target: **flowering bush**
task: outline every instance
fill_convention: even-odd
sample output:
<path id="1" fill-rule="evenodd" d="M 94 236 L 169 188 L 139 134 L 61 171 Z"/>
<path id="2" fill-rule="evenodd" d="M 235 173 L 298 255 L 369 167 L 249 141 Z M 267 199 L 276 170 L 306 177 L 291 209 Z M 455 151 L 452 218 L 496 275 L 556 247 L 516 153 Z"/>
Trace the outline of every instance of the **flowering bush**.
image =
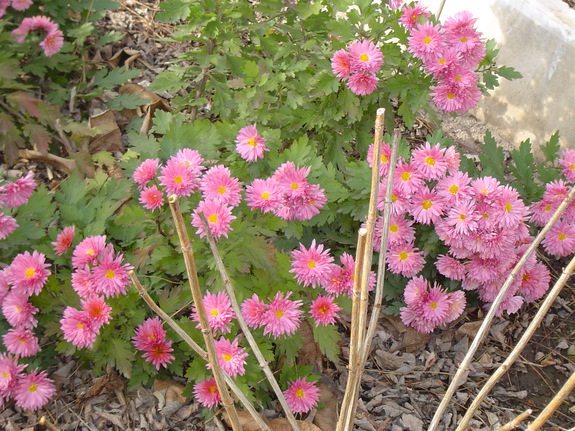
<path id="1" fill-rule="evenodd" d="M 28 176 L 19 186 L 0 185 L 0 204 L 7 207 L 22 205 L 5 224 L 10 237 L 0 242 L 4 258 L 0 278 L 5 353 L 0 360 L 0 400 L 12 397 L 23 408 L 40 408 L 55 392 L 44 371 L 24 375 L 20 359 L 34 356 L 48 368 L 58 355 L 75 355 L 98 374 L 110 365 L 130 379 L 130 388 L 150 381 L 154 376 L 172 374 L 189 379 L 187 392 L 209 409 L 222 400 L 205 361 L 192 354 L 171 328 L 166 328 L 143 307 L 127 276 L 131 269 L 144 279 L 150 296 L 196 341 L 201 340 L 196 306 L 192 306 L 186 270 L 166 198 L 176 195 L 192 236 L 199 282 L 205 288 L 203 305 L 214 337 L 219 364 L 251 398 L 269 405 L 271 390 L 240 332 L 238 322 L 205 239 L 207 235 L 200 213 L 217 242 L 245 319 L 266 359 L 275 370 L 291 410 L 301 415 L 318 404 L 318 390 L 310 365 L 298 363 L 298 350 L 311 343 L 333 362 L 338 360 L 340 335 L 337 325 L 340 313 L 349 311 L 354 271 L 353 244 L 367 211 L 371 131 L 375 106 L 388 107 L 388 124 L 397 114 L 410 126 L 420 108 L 431 109 L 427 98 L 445 84 L 456 100 L 447 109 L 459 112 L 478 96 L 477 59 L 481 78 L 505 72 L 493 64 L 494 48 L 478 39 L 470 16 L 461 14 L 441 29 L 423 9 L 393 8 L 361 1 L 351 10 L 346 2 L 302 2 L 293 8 L 276 2 L 223 2 L 218 10 L 206 10 L 198 2 L 165 2 L 161 19 L 185 21 L 173 39 L 195 41 L 197 49 L 183 55 L 193 66 L 175 68 L 159 75 L 152 88 L 187 91 L 173 102 L 189 112 L 155 112 L 150 135 L 128 132 L 128 149 L 118 161 L 123 176 L 112 178 L 100 167 L 93 178 L 82 179 L 76 171 L 53 192 L 41 185 L 32 195 Z M 558 135 L 542 147 L 548 163 L 535 165 L 528 141 L 513 153 L 507 171 L 503 153 L 488 134 L 479 165 L 459 154 L 452 142 L 435 132 L 423 145 L 412 149 L 403 139 L 393 182 L 393 201 L 387 255 L 386 312 L 400 314 L 405 323 L 427 333 L 458 318 L 469 301 L 492 302 L 499 281 L 524 251 L 532 233 L 528 220 L 541 225 L 575 180 L 575 154 L 570 150 L 558 156 Z M 500 309 L 509 313 L 543 295 L 550 277 L 544 266 L 533 257 Z M 570 210 L 544 245 L 547 251 L 561 256 L 575 252 L 574 210 Z M 389 173 L 390 148 L 384 142 L 381 153 L 380 175 Z M 469 55 L 466 71 L 438 67 L 443 64 Z M 382 181 L 378 205 L 382 210 L 385 185 Z M 455 82 L 460 74 L 466 87 L 453 88 Z M 423 49 L 438 37 L 436 51 Z M 377 221 L 376 250 L 383 224 Z M 338 78 L 345 78 L 349 89 L 339 85 Z M 195 92 L 187 88 L 195 75 Z"/>

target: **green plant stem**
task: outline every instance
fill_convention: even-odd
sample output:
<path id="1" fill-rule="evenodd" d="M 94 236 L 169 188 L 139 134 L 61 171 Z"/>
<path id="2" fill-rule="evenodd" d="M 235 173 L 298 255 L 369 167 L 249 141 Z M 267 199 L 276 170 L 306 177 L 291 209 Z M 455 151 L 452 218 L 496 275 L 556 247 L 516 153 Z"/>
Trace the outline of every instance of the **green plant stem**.
<path id="1" fill-rule="evenodd" d="M 275 378 L 264 357 L 259 348 L 257 343 L 244 319 L 239 305 L 236 298 L 233 286 L 221 257 L 214 238 L 211 232 L 207 221 L 202 211 L 199 214 L 206 236 L 208 242 L 228 295 L 232 306 L 236 315 L 236 318 L 260 366 L 264 372 L 285 413 L 286 417 L 294 431 L 301 431 Z"/>
<path id="2" fill-rule="evenodd" d="M 201 79 L 196 89 L 194 101 L 201 97 L 208 78 L 208 74 L 210 67 L 207 66 L 202 69 L 200 73 L 201 75 Z M 206 45 L 206 54 L 211 55 L 215 46 L 215 39 L 209 39 Z M 191 108 L 190 119 L 192 123 L 197 119 L 199 106 L 195 105 Z"/>
<path id="3" fill-rule="evenodd" d="M 174 320 L 157 305 L 147 292 L 143 285 L 139 281 L 134 271 L 130 271 L 129 275 L 134 286 L 140 295 L 151 309 L 173 329 L 199 356 L 208 362 L 208 353 L 198 345 Z M 269 431 L 268 427 L 261 417 L 230 376 L 224 373 L 225 381 L 232 391 L 238 398 L 241 403 L 256 421 L 263 431 Z"/>
<path id="4" fill-rule="evenodd" d="M 208 355 L 208 359 L 222 400 L 222 404 L 227 412 L 233 431 L 241 431 L 242 427 L 232 399 L 227 388 L 223 371 L 218 360 L 211 328 L 210 328 L 203 301 L 203 297 L 200 286 L 191 245 L 181 212 L 178 199 L 176 195 L 170 195 L 168 200 L 177 231 L 180 241 L 180 245 L 183 255 L 192 295 L 196 308 Z"/>
<path id="5" fill-rule="evenodd" d="M 519 272 L 540 243 L 552 227 L 571 203 L 575 196 L 575 187 L 568 194 L 550 219 L 530 245 L 513 269 L 503 284 L 498 294 L 493 302 L 466 355 L 460 365 L 438 408 L 435 413 L 428 431 L 436 431 L 443 417 L 443 413 L 447 407 L 456 389 L 459 387 L 463 380 L 465 372 L 469 369 L 469 365 L 475 353 L 484 339 L 499 307 L 511 285 Z"/>

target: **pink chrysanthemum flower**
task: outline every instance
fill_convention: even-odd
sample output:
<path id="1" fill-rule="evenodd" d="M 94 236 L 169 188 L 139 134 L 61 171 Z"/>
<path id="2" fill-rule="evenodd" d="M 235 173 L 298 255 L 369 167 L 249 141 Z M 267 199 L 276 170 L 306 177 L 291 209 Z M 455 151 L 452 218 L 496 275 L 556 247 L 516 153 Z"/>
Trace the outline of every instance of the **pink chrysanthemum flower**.
<path id="1" fill-rule="evenodd" d="M 254 293 L 251 298 L 244 300 L 241 306 L 242 315 L 247 325 L 251 328 L 256 329 L 260 327 L 264 324 L 264 315 L 268 308 L 268 306 L 265 302 L 260 300 L 258 296 Z"/>
<path id="2" fill-rule="evenodd" d="M 245 358 L 249 356 L 245 348 L 239 346 L 237 338 L 232 342 L 222 337 L 214 342 L 217 357 L 222 370 L 226 372 L 230 377 L 234 377 L 244 375 L 246 362 Z"/>
<path id="3" fill-rule="evenodd" d="M 133 174 L 133 181 L 138 184 L 138 189 L 143 189 L 147 184 L 147 183 L 155 178 L 157 174 L 157 170 L 159 166 L 159 159 L 146 159 L 136 168 Z"/>
<path id="4" fill-rule="evenodd" d="M 156 185 L 148 187 L 144 187 L 141 191 L 139 199 L 140 204 L 146 209 L 154 211 L 157 209 L 161 208 L 164 203 L 164 197 L 162 191 L 158 189 Z"/>
<path id="5" fill-rule="evenodd" d="M 442 77 L 442 81 L 444 84 L 453 86 L 453 88 L 464 93 L 468 88 L 477 87 L 477 76 L 475 72 L 467 67 L 459 65 L 451 67 L 446 75 Z"/>
<path id="6" fill-rule="evenodd" d="M 559 165 L 563 168 L 563 174 L 567 180 L 571 183 L 575 183 L 575 150 L 567 149 L 562 152 L 561 156 L 558 160 Z"/>
<path id="7" fill-rule="evenodd" d="M 331 66 L 332 70 L 336 76 L 340 80 L 347 80 L 351 72 L 351 62 L 350 53 L 346 50 L 341 49 L 335 52 L 331 60 Z"/>
<path id="8" fill-rule="evenodd" d="M 208 408 L 212 408 L 216 406 L 221 401 L 221 397 L 214 377 L 211 378 L 211 379 L 200 382 L 194 385 L 194 394 L 197 401 L 203 406 Z"/>
<path id="9" fill-rule="evenodd" d="M 432 146 L 427 141 L 424 145 L 413 151 L 412 156 L 412 165 L 420 174 L 425 180 L 438 180 L 442 178 L 446 175 L 448 166 L 444 154 L 444 150 L 440 148 L 439 144 Z"/>
<path id="10" fill-rule="evenodd" d="M 448 167 L 448 171 L 451 175 L 455 175 L 459 170 L 460 164 L 461 162 L 460 155 L 456 148 L 453 145 L 445 149 L 445 158 L 447 162 Z"/>
<path id="11" fill-rule="evenodd" d="M 112 296 L 125 295 L 127 292 L 127 288 L 130 283 L 128 272 L 134 267 L 127 263 L 123 263 L 123 254 L 118 254 L 115 258 L 112 250 L 111 252 L 103 253 L 100 257 L 98 265 L 92 268 L 93 280 L 96 293 L 104 295 L 107 298 Z"/>
<path id="12" fill-rule="evenodd" d="M 373 42 L 366 40 L 361 41 L 357 41 L 351 44 L 348 48 L 350 54 L 351 68 L 352 72 L 358 72 L 376 74 L 383 63 L 383 55 Z"/>
<path id="13" fill-rule="evenodd" d="M 338 317 L 338 312 L 342 309 L 334 302 L 334 298 L 330 296 L 319 296 L 311 303 L 309 312 L 314 321 L 316 326 L 322 325 L 323 326 L 332 325 L 336 323 L 336 317 Z"/>
<path id="14" fill-rule="evenodd" d="M 435 188 L 439 196 L 443 198 L 447 205 L 453 205 L 459 202 L 468 200 L 471 196 L 472 190 L 470 186 L 471 178 L 465 173 L 458 171 L 452 175 L 445 177 L 438 181 Z"/>
<path id="15" fill-rule="evenodd" d="M 202 164 L 204 160 L 199 152 L 195 150 L 188 148 L 184 148 L 180 150 L 168 160 L 171 162 L 176 163 L 181 166 L 184 166 L 190 170 L 195 178 L 199 178 L 202 172 L 205 168 Z"/>
<path id="16" fill-rule="evenodd" d="M 359 72 L 351 74 L 347 82 L 348 87 L 354 94 L 362 96 L 368 95 L 372 93 L 376 90 L 378 85 L 379 79 L 375 74 L 369 73 Z"/>
<path id="17" fill-rule="evenodd" d="M 569 185 L 563 180 L 559 179 L 548 183 L 545 186 L 545 190 L 543 194 L 543 199 L 561 202 L 567 195 L 570 189 Z"/>
<path id="18" fill-rule="evenodd" d="M 467 235 L 477 230 L 478 226 L 478 221 L 480 216 L 476 210 L 474 202 L 470 200 L 468 201 L 455 204 L 449 211 L 445 220 L 448 225 L 453 226 L 454 232 L 458 235 Z"/>
<path id="19" fill-rule="evenodd" d="M 19 365 L 17 359 L 3 352 L 0 356 L 0 394 L 9 395 L 11 391 L 15 385 L 19 376 L 27 365 Z"/>
<path id="20" fill-rule="evenodd" d="M 427 296 L 428 292 L 428 283 L 426 279 L 420 275 L 409 280 L 404 290 L 404 299 L 405 303 L 409 306 L 415 306 L 419 304 L 424 301 Z"/>
<path id="21" fill-rule="evenodd" d="M 380 151 L 379 174 L 382 179 L 387 175 L 389 168 L 391 154 L 391 150 L 390 145 L 382 141 Z M 367 161 L 370 168 L 374 167 L 373 166 L 373 150 L 374 152 L 373 144 L 370 144 L 367 154 Z"/>
<path id="22" fill-rule="evenodd" d="M 527 303 L 532 302 L 543 297 L 549 288 L 549 284 L 551 279 L 548 267 L 540 262 L 536 262 L 532 269 L 524 271 L 520 279 L 520 283 L 517 291 L 522 294 Z"/>
<path id="23" fill-rule="evenodd" d="M 161 174 L 158 179 L 168 195 L 175 194 L 179 197 L 189 197 L 199 186 L 198 173 L 192 168 L 188 167 L 184 161 L 180 162 L 172 157 L 161 170 Z"/>
<path id="24" fill-rule="evenodd" d="M 6 334 L 3 335 L 3 343 L 9 353 L 22 357 L 29 357 L 33 356 L 41 350 L 37 339 L 30 329 L 18 328 L 8 329 Z"/>
<path id="25" fill-rule="evenodd" d="M 435 262 L 435 266 L 442 275 L 450 279 L 462 281 L 465 277 L 466 273 L 466 269 L 464 264 L 448 255 L 440 255 Z"/>
<path id="26" fill-rule="evenodd" d="M 199 213 L 202 212 L 206 218 L 208 226 L 212 235 L 218 240 L 222 235 L 228 238 L 228 232 L 232 230 L 230 226 L 232 220 L 236 219 L 236 217 L 232 215 L 232 208 L 218 201 L 201 201 L 192 215 L 191 225 L 197 228 L 196 232 L 202 239 L 206 234 L 200 218 Z"/>
<path id="27" fill-rule="evenodd" d="M 226 167 L 222 165 L 215 165 L 206 172 L 202 178 L 200 186 L 204 200 L 208 201 L 213 200 L 234 207 L 240 203 L 241 199 L 240 193 L 241 189 L 239 180 L 231 176 L 230 170 Z"/>
<path id="28" fill-rule="evenodd" d="M 270 304 L 262 319 L 264 324 L 264 335 L 271 333 L 274 338 L 278 338 L 282 335 L 292 335 L 298 328 L 303 312 L 300 308 L 302 305 L 302 300 L 288 300 L 292 292 L 288 292 L 284 299 L 281 292 L 278 292 Z"/>
<path id="29" fill-rule="evenodd" d="M 23 19 L 19 27 L 11 32 L 12 35 L 16 36 L 15 40 L 19 43 L 23 43 L 28 33 L 33 30 L 40 29 L 44 30 L 48 33 L 58 30 L 58 25 L 51 20 L 47 17 L 43 16 L 36 16 L 32 17 L 27 17 Z"/>
<path id="30" fill-rule="evenodd" d="M 306 413 L 317 406 L 318 401 L 320 397 L 320 391 L 313 382 L 308 382 L 303 378 L 298 378 L 291 383 L 288 389 L 283 392 L 287 403 L 290 409 L 293 413 L 300 414 Z"/>
<path id="31" fill-rule="evenodd" d="M 413 6 L 405 5 L 402 9 L 403 14 L 400 18 L 400 22 L 410 31 L 414 29 L 416 25 L 418 25 L 422 16 L 429 18 L 431 15 L 427 8 L 419 3 L 415 3 Z"/>
<path id="32" fill-rule="evenodd" d="M 0 241 L 6 238 L 14 232 L 18 226 L 16 220 L 12 217 L 1 212 L 0 213 Z"/>
<path id="33" fill-rule="evenodd" d="M 109 323 L 111 318 L 112 310 L 111 306 L 108 305 L 103 298 L 95 295 L 81 301 L 82 310 L 86 312 L 90 318 L 96 331 L 102 326 Z"/>
<path id="34" fill-rule="evenodd" d="M 34 411 L 44 406 L 56 393 L 56 389 L 53 381 L 47 377 L 46 371 L 39 372 L 35 370 L 27 374 L 19 376 L 13 391 L 16 403 L 20 408 Z"/>
<path id="35" fill-rule="evenodd" d="M 390 246 L 386 258 L 390 271 L 395 274 L 400 274 L 409 278 L 414 276 L 422 270 L 425 262 L 421 251 L 419 251 L 413 244 L 399 244 Z"/>
<path id="36" fill-rule="evenodd" d="M 145 352 L 142 356 L 146 362 L 151 362 L 155 367 L 158 371 L 162 366 L 166 368 L 175 358 L 170 352 L 174 351 L 173 350 L 172 346 L 172 340 L 165 340 L 156 342 L 151 346 Z"/>
<path id="37" fill-rule="evenodd" d="M 318 184 L 308 184 L 305 190 L 305 194 L 298 198 L 284 200 L 283 203 L 289 205 L 291 208 L 291 213 L 290 217 L 282 217 L 287 220 L 293 219 L 302 221 L 311 219 L 311 218 L 319 213 L 321 209 L 327 201 L 324 191 Z"/>
<path id="38" fill-rule="evenodd" d="M 413 328 L 420 333 L 425 334 L 432 332 L 436 327 L 429 321 L 423 318 L 422 314 L 420 309 L 409 306 L 400 308 L 400 317 L 402 321 L 405 325 Z"/>
<path id="39" fill-rule="evenodd" d="M 256 123 L 254 124 L 240 129 L 236 138 L 236 150 L 244 160 L 251 162 L 263 158 L 265 151 L 269 151 L 265 144 L 266 140 L 257 131 Z"/>
<path id="40" fill-rule="evenodd" d="M 502 228 L 514 228 L 526 218 L 528 213 L 528 209 L 521 199 L 518 192 L 510 186 L 507 185 L 500 188 L 500 192 L 494 203 L 498 225 Z"/>
<path id="41" fill-rule="evenodd" d="M 96 263 L 99 256 L 104 250 L 106 246 L 106 236 L 90 236 L 81 241 L 74 249 L 72 259 L 72 264 L 74 268 L 79 268 L 85 265 Z"/>
<path id="42" fill-rule="evenodd" d="M 413 221 L 402 216 L 392 215 L 389 222 L 388 244 L 411 243 L 415 240 L 415 230 L 412 225 L 413 225 Z M 382 227 L 383 219 L 379 218 L 377 223 L 381 225 L 380 230 Z M 381 234 L 378 236 L 381 237 Z"/>
<path id="43" fill-rule="evenodd" d="M 136 348 L 141 351 L 145 351 L 150 350 L 155 343 L 165 341 L 166 337 L 166 332 L 159 317 L 156 317 L 147 319 L 135 329 L 135 334 L 132 338 L 132 342 Z"/>
<path id="44" fill-rule="evenodd" d="M 575 252 L 575 225 L 561 220 L 559 220 L 550 230 L 543 240 L 542 244 L 546 251 L 550 254 L 561 257 L 569 255 Z"/>
<path id="45" fill-rule="evenodd" d="M 71 283 L 73 288 L 76 292 L 81 298 L 86 298 L 96 293 L 95 283 L 94 285 L 93 278 L 91 268 L 87 265 L 77 269 L 72 273 L 71 278 Z"/>
<path id="46" fill-rule="evenodd" d="M 354 282 L 353 277 L 355 269 L 355 261 L 352 255 L 344 252 L 340 257 L 340 261 L 343 267 L 333 264 L 328 280 L 327 284 L 323 286 L 327 293 L 334 295 L 338 295 L 345 294 L 351 297 L 353 293 L 353 284 Z M 374 271 L 371 271 L 369 281 L 369 290 L 372 290 L 376 282 L 376 275 Z"/>
<path id="47" fill-rule="evenodd" d="M 64 310 L 63 317 L 60 321 L 64 339 L 78 348 L 92 347 L 98 334 L 98 330 L 95 326 L 92 318 L 88 312 L 83 310 L 78 310 L 69 306 Z"/>
<path id="48" fill-rule="evenodd" d="M 215 332 L 213 333 L 221 332 L 222 334 L 229 333 L 232 320 L 236 318 L 235 312 L 233 311 L 229 297 L 226 292 L 221 291 L 215 294 L 206 291 L 203 301 L 204 306 L 210 328 Z M 191 316 L 193 321 L 200 322 L 195 304 L 192 308 L 192 314 Z M 201 330 L 201 325 L 198 323 L 197 328 Z"/>
<path id="49" fill-rule="evenodd" d="M 300 248 L 291 252 L 291 256 L 294 260 L 291 263 L 292 269 L 288 272 L 296 274 L 294 277 L 301 286 L 308 286 L 317 287 L 317 285 L 324 285 L 327 283 L 332 263 L 334 259 L 329 253 L 329 249 L 324 250 L 323 244 L 316 245 L 315 238 L 307 250 L 300 242 Z"/>
<path id="50" fill-rule="evenodd" d="M 467 272 L 467 276 L 481 283 L 488 283 L 497 280 L 501 276 L 499 262 L 496 260 L 490 259 L 486 259 L 476 256 L 475 256 L 469 260 L 466 265 Z"/>
<path id="51" fill-rule="evenodd" d="M 549 221 L 556 210 L 560 206 L 560 201 L 556 201 L 547 199 L 544 199 L 531 205 L 531 209 L 532 213 L 530 220 L 532 222 L 538 226 L 542 227 Z"/>
<path id="52" fill-rule="evenodd" d="M 434 190 L 430 190 L 427 186 L 423 186 L 414 193 L 412 197 L 412 205 L 410 209 L 410 213 L 416 222 L 428 225 L 437 221 L 443 214 L 445 207 L 444 203 Z"/>
<path id="53" fill-rule="evenodd" d="M 11 183 L 0 186 L 0 193 L 2 196 L 1 200 L 4 206 L 8 208 L 13 208 L 18 207 L 27 202 L 37 185 L 37 184 L 33 178 L 34 174 L 30 172 L 25 176 Z"/>
<path id="54" fill-rule="evenodd" d="M 12 8 L 19 11 L 23 11 L 27 9 L 33 4 L 33 0 L 11 0 L 10 3 Z"/>
<path id="55" fill-rule="evenodd" d="M 55 30 L 55 31 L 48 33 L 45 37 L 39 44 L 44 50 L 44 54 L 48 57 L 53 55 L 59 52 L 63 46 L 64 42 L 64 36 L 62 30 Z"/>
<path id="56" fill-rule="evenodd" d="M 268 178 L 266 179 L 255 179 L 252 184 L 246 187 L 246 200 L 247 204 L 252 210 L 259 209 L 265 213 L 273 211 L 277 207 L 280 200 L 280 187 L 276 180 L 272 178 Z"/>
<path id="57" fill-rule="evenodd" d="M 45 263 L 45 255 L 36 251 L 31 254 L 27 251 L 17 255 L 7 269 L 7 274 L 8 280 L 14 289 L 20 290 L 29 296 L 39 294 L 47 280 L 50 272 L 47 268 L 51 265 Z"/>
<path id="58" fill-rule="evenodd" d="M 476 179 L 471 182 L 471 186 L 475 197 L 478 199 L 484 200 L 489 203 L 493 202 L 496 198 L 499 192 L 501 185 L 498 180 L 494 178 L 489 176 L 485 176 Z"/>
<path id="59" fill-rule="evenodd" d="M 459 53 L 450 47 L 445 47 L 437 56 L 429 59 L 424 68 L 430 73 L 431 73 L 436 80 L 449 82 L 456 84 L 452 81 L 460 82 L 452 76 L 452 71 L 458 68 L 458 65 L 461 61 Z M 465 69 L 473 73 L 475 73 L 469 69 Z"/>
<path id="60" fill-rule="evenodd" d="M 68 226 L 63 229 L 57 236 L 55 241 L 51 243 L 53 245 L 55 253 L 60 256 L 64 254 L 70 247 L 72 243 L 75 236 L 75 226 Z"/>
<path id="61" fill-rule="evenodd" d="M 304 195 L 309 184 L 307 181 L 307 177 L 311 169 L 309 166 L 301 168 L 297 168 L 293 162 L 286 162 L 277 168 L 272 177 L 272 178 L 278 182 L 283 192 L 287 194 L 291 197 L 299 197 Z"/>
<path id="62" fill-rule="evenodd" d="M 465 295 L 463 291 L 455 291 L 448 294 L 448 299 L 449 305 L 446 316 L 443 323 L 449 323 L 457 319 L 463 312 L 467 303 Z"/>
<path id="63" fill-rule="evenodd" d="M 408 194 L 411 194 L 422 188 L 424 185 L 423 179 L 415 167 L 410 163 L 404 162 L 402 163 L 398 163 L 396 169 L 394 176 L 394 190 L 397 185 L 398 191 L 402 191 Z"/>
<path id="64" fill-rule="evenodd" d="M 5 297 L 8 293 L 10 289 L 7 277 L 7 271 L 5 268 L 4 270 L 0 270 L 0 303 L 2 302 Z"/>
<path id="65" fill-rule="evenodd" d="M 428 321 L 434 325 L 439 325 L 445 322 L 449 311 L 450 303 L 448 294 L 440 289 L 436 284 L 435 286 L 431 288 L 426 296 L 418 306 L 422 311 L 422 316 Z"/>
<path id="66" fill-rule="evenodd" d="M 26 329 L 36 328 L 37 322 L 34 316 L 38 311 L 38 309 L 28 302 L 28 295 L 18 290 L 12 290 L 7 294 L 2 302 L 2 312 L 8 323 L 14 327 L 20 327 Z"/>
<path id="67" fill-rule="evenodd" d="M 422 24 L 418 24 L 415 29 L 411 31 L 411 36 L 408 38 L 409 42 L 409 51 L 425 62 L 428 62 L 439 54 L 443 49 L 445 45 L 445 41 L 443 31 L 439 25 L 433 25 L 433 23 L 427 21 Z"/>

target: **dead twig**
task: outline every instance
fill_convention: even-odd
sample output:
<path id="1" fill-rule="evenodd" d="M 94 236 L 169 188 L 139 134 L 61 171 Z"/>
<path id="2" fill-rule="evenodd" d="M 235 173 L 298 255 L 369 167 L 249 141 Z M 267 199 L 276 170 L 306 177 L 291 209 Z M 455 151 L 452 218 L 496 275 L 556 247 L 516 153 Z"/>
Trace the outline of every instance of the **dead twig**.
<path id="1" fill-rule="evenodd" d="M 521 422 L 531 415 L 532 411 L 531 409 L 528 409 L 512 420 L 506 424 L 496 430 L 497 431 L 510 431 L 518 427 Z"/>

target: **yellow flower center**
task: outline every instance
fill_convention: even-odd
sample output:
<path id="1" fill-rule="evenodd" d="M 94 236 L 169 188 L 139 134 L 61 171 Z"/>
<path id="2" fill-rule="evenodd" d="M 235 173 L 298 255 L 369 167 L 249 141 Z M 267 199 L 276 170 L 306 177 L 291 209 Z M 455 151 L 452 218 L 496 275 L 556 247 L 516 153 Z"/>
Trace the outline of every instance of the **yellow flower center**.
<path id="1" fill-rule="evenodd" d="M 84 326 L 82 323 L 78 323 L 77 326 L 77 327 L 79 330 L 83 330 Z"/>
<path id="2" fill-rule="evenodd" d="M 400 252 L 398 257 L 399 257 L 400 260 L 403 261 L 407 259 L 408 259 L 409 255 L 407 252 L 403 251 L 404 252 Z"/>
<path id="3" fill-rule="evenodd" d="M 464 36 L 463 37 L 462 36 L 460 40 L 462 43 L 466 43 L 468 40 L 468 38 Z"/>
<path id="4" fill-rule="evenodd" d="M 430 166 L 434 166 L 436 162 L 432 157 L 428 156 L 425 160 L 425 164 L 429 165 Z"/>
<path id="5" fill-rule="evenodd" d="M 208 391 L 212 394 L 216 392 L 217 391 L 217 387 L 215 386 L 209 386 L 208 389 Z"/>
<path id="6" fill-rule="evenodd" d="M 299 184 L 297 183 L 292 183 L 291 185 L 291 189 L 293 190 L 297 190 L 299 188 Z"/>
<path id="7" fill-rule="evenodd" d="M 270 193 L 268 192 L 264 192 L 261 194 L 261 198 L 264 200 L 265 200 L 269 199 L 270 195 Z"/>
<path id="8" fill-rule="evenodd" d="M 511 212 L 512 208 L 512 207 L 511 203 L 507 202 L 504 206 L 505 207 L 505 211 L 507 212 Z"/>
<path id="9" fill-rule="evenodd" d="M 318 308 L 318 312 L 322 314 L 326 314 L 328 312 L 329 308 L 325 305 L 322 306 Z"/>
<path id="10" fill-rule="evenodd" d="M 155 335 L 154 334 L 150 334 L 148 337 L 150 340 L 155 341 L 156 339 Z"/>
<path id="11" fill-rule="evenodd" d="M 446 63 L 446 59 L 445 58 L 441 58 L 438 62 L 440 65 L 444 65 Z"/>
<path id="12" fill-rule="evenodd" d="M 429 304 L 430 308 L 435 309 L 436 309 L 438 304 L 436 303 L 438 302 L 433 302 Z"/>
<path id="13" fill-rule="evenodd" d="M 360 61 L 365 62 L 367 62 L 369 60 L 369 56 L 366 54 L 364 53 L 359 56 Z"/>
<path id="14" fill-rule="evenodd" d="M 461 75 L 455 75 L 454 78 L 454 80 L 460 82 L 461 80 Z"/>
<path id="15" fill-rule="evenodd" d="M 28 389 L 30 393 L 31 392 L 36 392 L 38 390 L 38 386 L 35 384 L 31 384 Z"/>
<path id="16" fill-rule="evenodd" d="M 211 316 L 218 316 L 220 314 L 218 309 L 215 308 L 210 311 Z"/>
<path id="17" fill-rule="evenodd" d="M 21 312 L 22 310 L 22 308 L 18 306 L 16 306 L 15 309 L 17 312 Z"/>
<path id="18" fill-rule="evenodd" d="M 566 239 L 566 237 L 567 237 L 565 233 L 562 233 L 558 235 L 558 240 L 562 241 Z"/>
<path id="19" fill-rule="evenodd" d="M 232 360 L 232 355 L 231 355 L 227 353 L 226 353 L 222 355 L 223 359 L 227 362 L 231 360 Z"/>
<path id="20" fill-rule="evenodd" d="M 383 164 L 387 163 L 389 159 L 387 156 L 383 155 L 381 155 L 380 159 Z"/>
<path id="21" fill-rule="evenodd" d="M 28 268 L 25 272 L 25 276 L 28 278 L 30 278 L 34 276 L 35 274 L 35 270 L 32 268 Z"/>
<path id="22" fill-rule="evenodd" d="M 433 205 L 433 202 L 430 200 L 424 200 L 422 204 L 422 208 L 425 210 L 429 210 Z"/>
<path id="23" fill-rule="evenodd" d="M 17 340 L 22 343 L 26 343 L 28 340 L 25 338 L 21 337 Z"/>
<path id="24" fill-rule="evenodd" d="M 460 214 L 459 217 L 459 219 L 463 221 L 464 220 L 466 220 L 466 215 L 464 214 Z"/>
<path id="25" fill-rule="evenodd" d="M 211 214 L 208 218 L 209 223 L 215 224 L 218 220 L 218 215 L 216 214 Z"/>
<path id="26" fill-rule="evenodd" d="M 3 378 L 8 378 L 9 376 L 9 375 L 5 370 L 2 375 Z"/>
<path id="27" fill-rule="evenodd" d="M 394 225 L 391 225 L 389 230 L 394 233 L 398 232 L 398 228 L 399 229 L 397 224 L 392 224 Z"/>
<path id="28" fill-rule="evenodd" d="M 305 391 L 302 389 L 297 389 L 295 392 L 296 397 L 299 398 L 303 398 L 305 395 Z"/>
<path id="29" fill-rule="evenodd" d="M 544 207 L 544 211 L 550 211 L 552 207 L 550 206 L 552 205 L 548 205 Z"/>
<path id="30" fill-rule="evenodd" d="M 484 214 L 483 212 L 482 217 L 485 219 L 489 218 L 489 214 L 485 213 Z"/>
<path id="31" fill-rule="evenodd" d="M 91 250 L 87 250 L 86 253 L 88 255 L 93 255 L 95 254 L 94 250 L 90 249 Z"/>
<path id="32" fill-rule="evenodd" d="M 424 43 L 428 45 L 429 44 L 432 42 L 432 38 L 430 36 L 426 36 L 425 38 L 424 36 L 423 43 Z"/>
<path id="33" fill-rule="evenodd" d="M 275 314 L 277 316 L 275 317 L 282 318 L 284 314 L 283 310 L 277 310 Z"/>
<path id="34" fill-rule="evenodd" d="M 115 275 L 114 271 L 110 270 L 107 270 L 105 275 L 107 279 L 112 279 L 116 276 Z"/>
<path id="35" fill-rule="evenodd" d="M 316 267 L 317 266 L 316 261 L 312 260 L 309 260 L 307 264 L 308 268 L 312 269 Z"/>
<path id="36" fill-rule="evenodd" d="M 401 175 L 401 179 L 404 181 L 409 181 L 411 178 L 411 173 L 409 172 L 403 172 Z"/>
<path id="37" fill-rule="evenodd" d="M 450 93 L 452 92 L 449 93 L 448 92 L 446 97 L 451 100 L 455 98 L 455 97 L 454 93 Z"/>
<path id="38" fill-rule="evenodd" d="M 454 184 L 455 185 L 450 186 L 448 190 L 449 190 L 450 193 L 454 194 L 458 193 L 459 189 L 459 187 L 458 186 Z"/>
<path id="39" fill-rule="evenodd" d="M 569 169 L 571 170 L 575 170 L 575 164 L 571 164 L 570 166 L 569 164 Z"/>
<path id="40" fill-rule="evenodd" d="M 253 137 L 251 138 L 249 138 L 248 142 L 247 140 L 247 144 L 253 147 L 254 147 L 258 144 L 257 143 Z"/>
<path id="41" fill-rule="evenodd" d="M 183 180 L 182 176 L 177 176 L 175 177 L 174 178 L 174 183 L 179 184 L 183 181 Z"/>
<path id="42" fill-rule="evenodd" d="M 222 195 L 222 194 L 226 193 L 227 190 L 226 187 L 222 186 L 221 185 L 218 189 L 218 194 Z"/>
<path id="43" fill-rule="evenodd" d="M 396 195 L 392 194 L 391 197 L 392 203 L 395 203 L 397 200 L 398 199 Z"/>

